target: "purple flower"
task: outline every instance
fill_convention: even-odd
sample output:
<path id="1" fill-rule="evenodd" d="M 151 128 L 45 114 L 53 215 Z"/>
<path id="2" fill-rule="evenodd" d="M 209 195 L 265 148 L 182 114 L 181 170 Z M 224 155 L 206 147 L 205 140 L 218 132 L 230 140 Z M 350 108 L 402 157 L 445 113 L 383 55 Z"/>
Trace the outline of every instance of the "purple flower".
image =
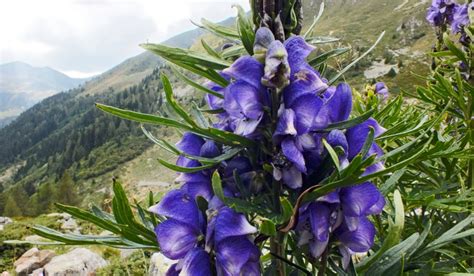
<path id="1" fill-rule="evenodd" d="M 288 61 L 288 54 L 284 46 L 280 41 L 276 40 L 269 45 L 265 60 L 264 75 L 262 78 L 262 84 L 267 87 L 276 88 L 280 89 L 284 87 L 289 84 L 290 71 L 290 67 Z"/>
<path id="2" fill-rule="evenodd" d="M 259 260 L 260 252 L 249 238 L 250 234 L 256 233 L 256 228 L 250 225 L 244 215 L 237 213 L 231 209 L 222 205 L 216 197 L 212 198 L 205 216 L 199 209 L 193 197 L 180 189 L 168 192 L 159 203 L 151 207 L 149 211 L 168 218 L 156 226 L 155 232 L 162 252 L 165 256 L 178 262 L 169 268 L 168 275 L 177 275 L 181 273 L 188 275 L 210 275 L 211 263 L 215 263 L 217 271 L 222 275 L 241 275 L 239 271 L 247 271 L 251 275 L 259 275 L 260 271 Z M 211 262 L 211 256 L 216 256 L 215 262 Z"/>
<path id="3" fill-rule="evenodd" d="M 201 196 L 208 200 L 212 197 L 211 176 L 210 172 L 204 170 L 199 172 L 189 173 L 181 173 L 176 180 L 178 182 L 183 183 L 182 189 L 194 198 Z M 220 155 L 221 151 L 214 141 L 210 140 L 206 140 L 192 133 L 185 133 L 180 141 L 176 145 L 178 149 L 191 156 L 212 158 Z M 180 156 L 177 161 L 177 166 L 188 167 L 197 167 L 203 165 L 199 162 L 188 158 L 184 156 Z"/>
<path id="4" fill-rule="evenodd" d="M 254 48 L 253 46 L 254 57 L 259 61 L 264 62 L 265 60 L 266 54 L 269 47 L 271 43 L 275 40 L 274 36 L 272 32 L 269 28 L 264 27 L 260 27 L 256 32 L 255 37 Z"/>
<path id="5" fill-rule="evenodd" d="M 469 25 L 470 21 L 469 22 L 468 7 L 467 3 L 462 5 L 456 5 L 454 9 L 453 18 L 451 25 L 451 32 L 454 33 L 459 33 L 463 32 L 463 27 Z"/>
<path id="6" fill-rule="evenodd" d="M 225 88 L 224 93 L 224 98 L 223 107 L 228 115 L 230 129 L 237 134 L 248 137 L 252 137 L 259 124 L 262 120 L 264 115 L 264 106 L 268 105 L 268 98 L 267 89 L 261 85 L 261 81 L 263 74 L 263 65 L 253 58 L 249 56 L 244 56 L 235 61 L 232 66 L 224 70 L 224 73 L 230 76 L 234 81 Z"/>
<path id="7" fill-rule="evenodd" d="M 426 17 L 427 21 L 431 24 L 437 27 L 451 23 L 453 19 L 453 15 L 455 7 L 455 2 L 451 0 L 433 0 L 431 5 L 428 10 Z"/>
<path id="8" fill-rule="evenodd" d="M 377 82 L 375 85 L 375 94 L 380 95 L 381 95 L 383 99 L 387 99 L 389 94 L 388 88 L 384 82 Z"/>

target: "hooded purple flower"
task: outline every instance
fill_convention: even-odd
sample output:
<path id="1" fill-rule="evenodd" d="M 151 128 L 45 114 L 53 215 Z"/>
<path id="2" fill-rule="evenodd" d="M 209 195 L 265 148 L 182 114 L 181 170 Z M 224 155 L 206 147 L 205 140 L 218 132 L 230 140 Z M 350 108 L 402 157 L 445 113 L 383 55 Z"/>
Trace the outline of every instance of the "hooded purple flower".
<path id="1" fill-rule="evenodd" d="M 426 18 L 431 25 L 438 27 L 448 24 L 452 23 L 455 6 L 455 2 L 452 0 L 432 0 L 432 4 L 429 8 L 427 13 Z"/>
<path id="2" fill-rule="evenodd" d="M 377 82 L 375 85 L 375 94 L 380 95 L 381 95 L 383 99 L 387 99 L 389 94 L 388 88 L 384 82 Z"/>
<path id="3" fill-rule="evenodd" d="M 234 62 L 231 67 L 227 68 L 223 72 L 232 78 L 233 82 L 224 89 L 224 98 L 223 107 L 228 115 L 230 130 L 237 134 L 248 137 L 252 137 L 259 124 L 263 120 L 264 114 L 264 106 L 268 105 L 268 98 L 267 89 L 261 85 L 261 81 L 263 74 L 263 65 L 251 56 L 243 56 Z"/>
<path id="4" fill-rule="evenodd" d="M 451 23 L 451 31 L 454 35 L 456 33 L 460 33 L 464 32 L 463 29 L 464 26 L 468 26 L 470 22 L 468 12 L 468 4 L 464 4 L 462 5 L 456 5 L 454 9 L 453 18 L 452 22 Z M 470 6 L 472 8 L 474 4 L 471 3 Z"/>
<path id="5" fill-rule="evenodd" d="M 221 151 L 215 142 L 211 140 L 206 140 L 194 134 L 188 132 L 183 135 L 181 140 L 176 145 L 178 149 L 191 156 L 212 158 L 218 156 L 221 152 Z M 208 200 L 212 197 L 211 176 L 209 171 L 204 170 L 199 172 L 189 173 L 181 173 L 176 180 L 184 185 L 180 188 L 184 190 L 190 195 L 194 198 L 201 196 Z M 199 162 L 188 158 L 184 156 L 180 156 L 177 161 L 177 166 L 188 167 L 197 167 L 203 165 Z"/>
<path id="6" fill-rule="evenodd" d="M 177 275 L 181 273 L 185 275 L 210 275 L 212 270 L 210 257 L 215 255 L 210 252 L 215 252 L 216 259 L 215 264 L 219 275 L 241 275 L 239 271 L 247 271 L 251 275 L 259 275 L 260 271 L 259 260 L 260 253 L 258 249 L 249 239 L 249 235 L 255 233 L 256 229 L 250 225 L 244 216 L 223 205 L 214 203 L 219 199 L 213 198 L 210 202 L 210 208 L 206 213 L 206 218 L 198 207 L 194 199 L 184 191 L 180 189 L 169 191 L 158 204 L 151 207 L 150 212 L 166 217 L 166 220 L 157 225 L 155 230 L 162 253 L 167 257 L 179 261 L 171 267 L 166 275 Z"/>

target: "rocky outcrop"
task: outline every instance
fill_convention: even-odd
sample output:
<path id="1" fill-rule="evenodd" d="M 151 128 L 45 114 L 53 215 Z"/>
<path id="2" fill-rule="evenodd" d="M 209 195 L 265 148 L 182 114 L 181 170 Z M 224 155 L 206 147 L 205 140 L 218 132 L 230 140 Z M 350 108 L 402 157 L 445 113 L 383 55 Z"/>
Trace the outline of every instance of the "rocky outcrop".
<path id="1" fill-rule="evenodd" d="M 5 225 L 9 224 L 13 222 L 11 218 L 7 217 L 0 217 L 0 231 L 2 231 L 4 229 Z"/>
<path id="2" fill-rule="evenodd" d="M 53 251 L 47 250 L 40 250 L 37 248 L 32 248 L 23 254 L 19 259 L 15 261 L 14 265 L 16 274 L 21 276 L 22 275 L 27 275 L 38 269 L 42 267 L 52 259 L 55 255 Z"/>
<path id="3" fill-rule="evenodd" d="M 159 253 L 154 253 L 151 257 L 150 261 L 149 272 L 149 276 L 158 276 L 165 275 L 169 267 L 176 262 L 165 257 L 163 254 Z"/>
<path id="4" fill-rule="evenodd" d="M 70 214 L 64 213 L 51 213 L 46 216 L 51 217 L 57 217 L 59 218 L 57 222 L 61 223 L 60 228 L 61 229 L 67 232 L 78 234 L 80 234 L 81 229 L 78 225 L 76 221 Z"/>
<path id="5" fill-rule="evenodd" d="M 86 275 L 91 275 L 98 269 L 106 266 L 107 262 L 103 258 L 97 254 L 87 249 L 83 248 L 76 248 L 66 254 L 60 255 L 53 258 L 49 263 L 44 266 L 44 275 L 53 276 L 66 276 L 75 275 L 79 276 Z"/>

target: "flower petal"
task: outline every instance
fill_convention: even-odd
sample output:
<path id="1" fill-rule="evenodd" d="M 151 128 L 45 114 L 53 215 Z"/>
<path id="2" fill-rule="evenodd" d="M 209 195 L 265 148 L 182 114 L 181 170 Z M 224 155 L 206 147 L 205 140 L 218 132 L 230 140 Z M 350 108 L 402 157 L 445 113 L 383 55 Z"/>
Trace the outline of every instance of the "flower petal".
<path id="1" fill-rule="evenodd" d="M 325 106 L 328 110 L 328 114 L 330 122 L 333 123 L 344 121 L 348 119 L 352 109 L 352 91 L 349 85 L 345 83 L 340 83 L 337 87 L 334 93 L 328 100 Z"/>
<path id="2" fill-rule="evenodd" d="M 369 131 L 369 127 L 374 128 L 374 133 L 375 137 L 380 136 L 386 130 L 379 125 L 375 119 L 370 118 L 362 123 L 351 128 L 346 131 L 346 135 L 347 141 L 349 145 L 349 159 L 352 160 L 361 150 L 367 138 Z"/>
<path id="3" fill-rule="evenodd" d="M 212 275 L 211 271 L 211 267 L 210 258 L 207 252 L 200 248 L 194 248 L 187 254 L 183 260 L 183 263 L 181 273 L 182 275 L 203 276 L 207 276 Z"/>
<path id="4" fill-rule="evenodd" d="M 262 78 L 262 84 L 267 87 L 278 88 L 280 89 L 288 85 L 290 76 L 290 68 L 288 62 L 288 54 L 285 48 L 281 42 L 275 39 L 270 45 L 266 54 L 265 64 L 264 71 L 264 75 Z"/>
<path id="5" fill-rule="evenodd" d="M 190 155 L 194 155 L 198 156 L 200 152 L 201 148 L 205 141 L 200 137 L 194 134 L 189 132 L 185 132 L 183 135 L 182 139 L 176 144 L 177 148 L 186 153 Z"/>
<path id="6" fill-rule="evenodd" d="M 186 191 L 187 194 L 194 198 L 200 196 L 207 200 L 211 199 L 213 195 L 213 191 L 212 189 L 210 179 L 209 181 L 203 182 L 187 182 L 180 188 L 185 191 Z"/>
<path id="7" fill-rule="evenodd" d="M 293 138 L 289 137 L 289 138 L 284 139 L 281 144 L 282 151 L 283 153 L 287 158 L 289 160 L 294 164 L 299 171 L 305 173 L 306 171 L 305 161 L 303 155 L 297 147 Z"/>
<path id="8" fill-rule="evenodd" d="M 323 203 L 312 203 L 309 208 L 310 215 L 310 219 L 312 232 L 316 240 L 321 241 L 325 241 L 329 239 L 330 217 L 331 212 L 327 205 Z"/>
<path id="9" fill-rule="evenodd" d="M 370 182 L 366 182 L 361 184 L 354 186 L 342 188 L 340 192 L 340 198 L 342 206 L 343 211 L 345 216 L 357 217 L 366 214 L 372 206 L 378 202 L 381 195 L 377 188 Z"/>
<path id="10" fill-rule="evenodd" d="M 287 50 L 288 54 L 288 59 L 291 69 L 292 75 L 300 71 L 300 70 L 309 66 L 306 60 L 307 56 L 316 48 L 306 42 L 303 37 L 299 36 L 292 36 L 285 41 L 284 45 Z"/>
<path id="11" fill-rule="evenodd" d="M 249 223 L 243 214 L 236 213 L 235 211 L 227 207 L 222 207 L 224 208 L 220 209 L 218 214 L 217 214 L 215 226 L 215 240 L 217 244 L 226 238 L 230 237 L 241 236 L 250 235 L 248 234 L 256 233 L 257 229 L 251 225 Z"/>
<path id="12" fill-rule="evenodd" d="M 303 95 L 310 94 L 319 95 L 320 91 L 321 92 L 328 87 L 318 75 L 312 71 L 308 70 L 302 70 L 294 75 L 294 79 L 284 90 L 283 94 L 283 98 L 285 106 L 289 107 L 293 105 L 294 101 L 299 97 Z"/>
<path id="13" fill-rule="evenodd" d="M 289 135 L 295 135 L 298 133 L 297 132 L 294 125 L 295 121 L 295 114 L 293 110 L 291 109 L 286 109 L 280 114 L 279 118 L 274 136 Z"/>
<path id="14" fill-rule="evenodd" d="M 217 156 L 220 155 L 220 150 L 214 141 L 210 140 L 209 140 L 205 142 L 201 147 L 199 155 L 200 156 L 208 158 L 212 158 Z"/>
<path id="15" fill-rule="evenodd" d="M 159 203 L 149 208 L 150 212 L 170 218 L 174 219 L 180 222 L 186 223 L 190 225 L 196 229 L 200 229 L 200 215 L 199 210 L 195 201 L 191 196 L 187 194 L 182 190 L 172 190 L 163 197 Z"/>
<path id="16" fill-rule="evenodd" d="M 246 267 L 251 263 L 258 263 L 259 261 L 260 252 L 256 246 L 252 243 L 245 237 L 231 237 L 233 238 L 228 238 L 218 244 L 216 250 L 216 261 L 218 268 L 224 273 L 220 275 L 241 276 L 242 268 Z"/>
<path id="17" fill-rule="evenodd" d="M 346 229 L 342 229 L 341 228 L 342 232 L 337 232 L 338 239 L 353 252 L 367 252 L 372 246 L 374 241 L 375 233 L 375 229 L 371 222 L 365 217 L 361 217 L 360 219 L 358 228 L 354 231 L 349 231 Z"/>
<path id="18" fill-rule="evenodd" d="M 290 107 L 295 113 L 296 122 L 295 126 L 299 135 L 307 133 L 311 130 L 320 129 L 325 128 L 328 124 L 327 110 L 322 108 L 323 106 L 323 100 L 314 94 L 307 94 L 297 98 Z"/>
<path id="19" fill-rule="evenodd" d="M 263 75 L 264 71 L 263 65 L 254 58 L 249 56 L 242 56 L 235 61 L 229 68 L 223 70 L 223 72 L 236 80 L 241 80 L 257 88 L 261 87 L 261 79 Z"/>
<path id="20" fill-rule="evenodd" d="M 193 248 L 194 248 L 198 240 L 199 232 L 194 228 L 188 224 L 173 219 L 169 219 L 157 225 L 155 229 L 157 239 L 161 249 L 161 252 L 167 257 L 174 260 L 182 258 Z"/>
<path id="21" fill-rule="evenodd" d="M 244 116 L 250 119 L 256 119 L 260 118 L 263 112 L 262 96 L 257 88 L 245 82 L 241 81 L 236 81 L 228 86 L 224 98 L 224 109 L 232 116 L 238 118 Z"/>
<path id="22" fill-rule="evenodd" d="M 303 182 L 302 177 L 302 173 L 295 167 L 297 166 L 292 166 L 289 168 L 284 168 L 282 171 L 283 182 L 289 187 L 293 189 L 296 189 L 302 187 Z"/>

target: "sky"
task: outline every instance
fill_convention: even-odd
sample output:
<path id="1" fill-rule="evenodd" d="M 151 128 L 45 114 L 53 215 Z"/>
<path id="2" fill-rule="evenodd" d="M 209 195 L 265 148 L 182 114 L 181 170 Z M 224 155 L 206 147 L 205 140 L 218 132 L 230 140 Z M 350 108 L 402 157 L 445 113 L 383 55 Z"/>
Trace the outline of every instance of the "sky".
<path id="1" fill-rule="evenodd" d="M 199 22 L 202 17 L 215 22 L 223 20 L 236 14 L 236 10 L 232 8 L 232 4 L 238 4 L 249 10 L 249 0 L 40 0 L 1 0 L 0 5 L 0 64 L 16 61 L 21 61 L 37 67 L 49 66 L 72 77 L 88 77 L 104 72 L 128 58 L 144 51 L 137 45 L 146 41 L 158 43 L 184 31 L 196 28 L 190 21 Z"/>

